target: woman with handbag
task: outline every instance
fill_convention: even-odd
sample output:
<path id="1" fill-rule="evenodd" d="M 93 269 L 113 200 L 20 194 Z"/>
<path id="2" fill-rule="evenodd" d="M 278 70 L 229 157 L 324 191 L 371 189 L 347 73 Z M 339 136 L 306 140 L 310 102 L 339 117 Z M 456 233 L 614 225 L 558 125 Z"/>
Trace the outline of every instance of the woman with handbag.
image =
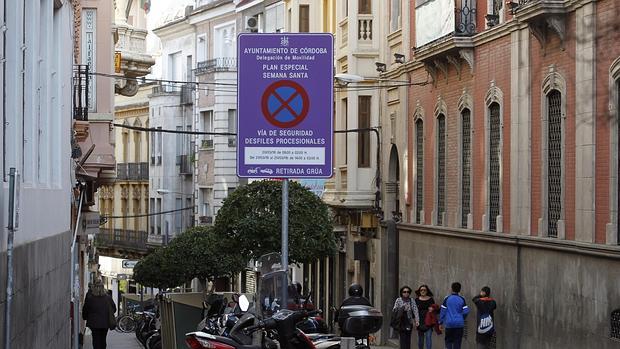
<path id="1" fill-rule="evenodd" d="M 420 323 L 419 313 L 416 304 L 411 297 L 411 288 L 407 286 L 403 286 L 400 290 L 400 297 L 396 299 L 393 309 L 393 312 L 402 313 L 400 317 L 399 335 L 400 349 L 411 349 L 411 335 L 413 327 L 418 327 Z"/>
<path id="2" fill-rule="evenodd" d="M 96 279 L 86 296 L 82 313 L 83 320 L 86 320 L 86 326 L 91 330 L 92 334 L 93 349 L 106 349 L 107 344 L 106 340 L 108 329 L 114 329 L 116 325 L 115 315 L 116 307 L 112 299 L 105 290 L 101 279 Z"/>
<path id="3" fill-rule="evenodd" d="M 422 319 L 419 326 L 417 326 L 418 338 L 418 349 L 423 349 L 426 342 L 426 349 L 432 349 L 432 327 L 429 327 L 424 319 L 426 319 L 426 315 L 429 311 L 435 302 L 431 291 L 426 284 L 422 285 L 415 291 L 416 295 L 415 303 L 417 307 L 419 314 L 419 318 Z"/>

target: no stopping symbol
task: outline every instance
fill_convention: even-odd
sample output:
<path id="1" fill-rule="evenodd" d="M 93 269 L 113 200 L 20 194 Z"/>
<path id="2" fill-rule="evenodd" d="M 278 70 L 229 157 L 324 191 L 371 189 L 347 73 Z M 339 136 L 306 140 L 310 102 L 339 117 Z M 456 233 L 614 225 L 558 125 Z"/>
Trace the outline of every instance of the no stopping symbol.
<path id="1" fill-rule="evenodd" d="M 299 84 L 290 80 L 281 80 L 275 82 L 268 86 L 262 96 L 261 106 L 263 115 L 268 122 L 273 125 L 282 128 L 289 128 L 297 125 L 304 120 L 308 113 L 309 109 L 309 99 L 306 90 Z"/>

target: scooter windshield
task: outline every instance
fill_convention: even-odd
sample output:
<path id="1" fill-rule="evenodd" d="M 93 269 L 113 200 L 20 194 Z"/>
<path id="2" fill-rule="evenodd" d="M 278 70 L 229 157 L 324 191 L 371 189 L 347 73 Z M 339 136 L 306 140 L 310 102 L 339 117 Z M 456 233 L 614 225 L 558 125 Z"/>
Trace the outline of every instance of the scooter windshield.
<path id="1" fill-rule="evenodd" d="M 272 253 L 260 257 L 257 261 L 257 269 L 260 274 L 259 283 L 258 301 L 261 306 L 256 309 L 260 309 L 263 318 L 270 317 L 286 305 L 283 301 L 288 283 L 286 269 L 282 267 L 281 260 L 281 255 L 278 253 Z"/>

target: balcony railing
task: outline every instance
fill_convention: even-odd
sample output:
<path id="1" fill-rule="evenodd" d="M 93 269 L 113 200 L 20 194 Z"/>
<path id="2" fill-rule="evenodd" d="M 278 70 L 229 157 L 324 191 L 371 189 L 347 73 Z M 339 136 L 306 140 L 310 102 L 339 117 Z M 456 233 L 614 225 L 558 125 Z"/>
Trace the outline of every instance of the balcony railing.
<path id="1" fill-rule="evenodd" d="M 89 65 L 75 65 L 73 69 L 73 116 L 74 120 L 88 121 L 88 112 L 89 108 L 88 104 L 89 98 L 88 94 L 89 74 Z"/>
<path id="2" fill-rule="evenodd" d="M 128 164 L 126 163 L 117 163 L 117 174 L 116 179 L 119 180 L 127 180 L 129 175 L 128 172 Z"/>
<path id="3" fill-rule="evenodd" d="M 116 229 L 100 229 L 99 234 L 95 235 L 95 242 L 98 247 L 111 248 L 125 248 L 143 251 L 147 251 L 146 243 L 148 234 L 144 231 L 139 231 Z"/>
<path id="4" fill-rule="evenodd" d="M 149 180 L 148 162 L 141 162 L 139 163 L 117 163 L 117 180 Z"/>
<path id="5" fill-rule="evenodd" d="M 455 20 L 456 26 L 455 31 L 455 35 L 466 36 L 473 36 L 476 32 L 476 14 L 477 12 L 475 7 L 476 5 L 475 0 L 461 0 L 461 5 L 459 9 L 459 7 L 455 8 L 456 15 Z"/>
<path id="6" fill-rule="evenodd" d="M 179 166 L 179 173 L 188 175 L 193 173 L 193 169 L 192 162 L 188 155 L 177 155 L 177 163 Z"/>
<path id="7" fill-rule="evenodd" d="M 218 71 L 226 71 L 233 70 L 233 68 L 236 68 L 236 58 L 232 57 L 221 57 L 219 58 L 209 59 L 209 60 L 198 62 L 195 71 L 196 76 L 197 75 L 209 72 Z"/>
<path id="8" fill-rule="evenodd" d="M 195 89 L 193 85 L 194 84 L 186 84 L 181 87 L 180 102 L 182 104 L 189 105 L 193 104 L 195 97 L 195 92 L 194 94 Z"/>
<path id="9" fill-rule="evenodd" d="M 202 224 L 212 224 L 213 222 L 213 217 L 211 216 L 199 216 L 199 223 Z"/>
<path id="10" fill-rule="evenodd" d="M 370 42 L 372 41 L 373 31 L 373 21 L 372 16 L 371 16 L 367 18 L 363 18 L 360 14 L 360 18 L 358 20 L 358 40 L 362 42 Z"/>

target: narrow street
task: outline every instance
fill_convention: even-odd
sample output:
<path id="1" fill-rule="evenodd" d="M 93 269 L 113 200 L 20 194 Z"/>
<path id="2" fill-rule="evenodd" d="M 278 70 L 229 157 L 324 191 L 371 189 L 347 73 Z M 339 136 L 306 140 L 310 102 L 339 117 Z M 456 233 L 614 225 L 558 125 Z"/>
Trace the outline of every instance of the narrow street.
<path id="1" fill-rule="evenodd" d="M 129 333 L 123 333 L 115 331 L 109 331 L 107 338 L 107 348 L 112 349 L 139 349 L 143 348 L 133 332 Z M 92 338 L 89 331 L 84 337 L 84 342 L 83 349 L 93 349 L 92 342 Z"/>

